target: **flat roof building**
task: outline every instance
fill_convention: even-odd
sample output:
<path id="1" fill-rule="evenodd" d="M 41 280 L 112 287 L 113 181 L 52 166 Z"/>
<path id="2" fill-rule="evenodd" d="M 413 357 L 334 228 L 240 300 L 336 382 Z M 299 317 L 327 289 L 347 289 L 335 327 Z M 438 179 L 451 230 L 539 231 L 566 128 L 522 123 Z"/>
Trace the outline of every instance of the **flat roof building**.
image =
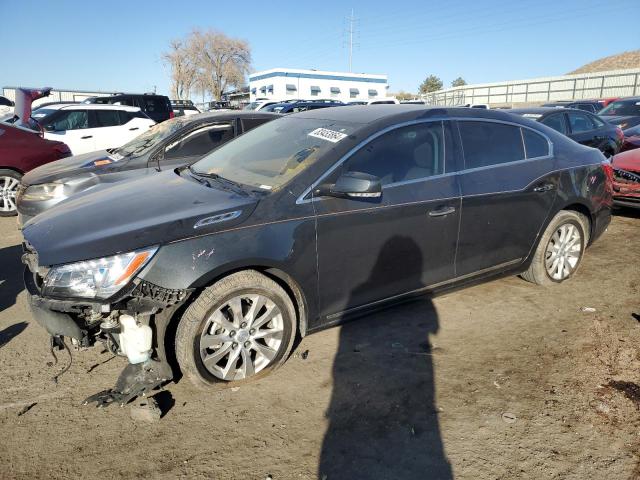
<path id="1" fill-rule="evenodd" d="M 386 97 L 388 86 L 387 75 L 297 69 L 283 68 L 276 68 L 249 74 L 250 101 L 254 101 L 259 98 L 281 100 L 294 99 L 334 99 L 346 102 L 353 101 L 366 101 Z"/>

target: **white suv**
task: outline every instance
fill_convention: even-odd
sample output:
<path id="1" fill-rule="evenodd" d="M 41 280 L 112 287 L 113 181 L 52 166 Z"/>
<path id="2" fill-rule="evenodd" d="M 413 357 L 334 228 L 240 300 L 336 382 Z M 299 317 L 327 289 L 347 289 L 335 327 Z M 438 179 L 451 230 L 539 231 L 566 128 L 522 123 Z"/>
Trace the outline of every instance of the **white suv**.
<path id="1" fill-rule="evenodd" d="M 93 151 L 119 147 L 128 142 L 140 134 L 146 131 L 156 123 L 139 110 L 139 108 L 119 105 L 82 104 L 75 103 L 66 104 L 43 105 L 32 112 L 32 117 L 37 120 L 44 130 L 45 139 L 62 141 L 69 146 L 73 155 L 77 155 Z"/>

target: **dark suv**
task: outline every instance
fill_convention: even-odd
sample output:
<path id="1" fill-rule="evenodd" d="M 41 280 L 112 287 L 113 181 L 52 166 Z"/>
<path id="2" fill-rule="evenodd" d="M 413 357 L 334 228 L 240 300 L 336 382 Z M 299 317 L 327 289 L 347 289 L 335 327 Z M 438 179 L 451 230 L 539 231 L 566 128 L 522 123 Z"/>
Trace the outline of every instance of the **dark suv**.
<path id="1" fill-rule="evenodd" d="M 109 96 L 99 97 L 91 97 L 84 101 L 86 103 L 109 104 L 118 104 L 139 107 L 145 114 L 158 123 L 174 117 L 172 106 L 168 97 L 149 93 L 145 94 L 135 94 L 120 93 Z"/>
<path id="2" fill-rule="evenodd" d="M 52 334 L 55 346 L 67 335 L 84 347 L 101 340 L 113 351 L 130 359 L 115 389 L 92 398 L 103 404 L 122 402 L 165 381 L 173 375 L 165 359 L 174 353 L 182 373 L 199 385 L 214 387 L 265 375 L 286 361 L 297 334 L 305 335 L 400 300 L 511 274 L 521 274 L 527 281 L 550 286 L 571 278 L 579 267 L 586 248 L 603 233 L 610 221 L 612 168 L 599 151 L 581 145 L 539 123 L 500 111 L 459 108 L 427 108 L 417 105 L 378 105 L 314 110 L 282 117 L 263 125 L 222 146 L 188 168 L 172 170 L 75 197 L 35 218 L 24 230 L 27 289 L 35 318 Z"/>

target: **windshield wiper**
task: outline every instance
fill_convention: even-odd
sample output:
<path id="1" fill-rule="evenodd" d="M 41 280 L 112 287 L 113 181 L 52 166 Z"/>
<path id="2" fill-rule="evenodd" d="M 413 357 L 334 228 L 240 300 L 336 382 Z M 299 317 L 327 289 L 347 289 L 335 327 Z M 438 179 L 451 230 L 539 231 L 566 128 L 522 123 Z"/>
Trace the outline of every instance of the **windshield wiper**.
<path id="1" fill-rule="evenodd" d="M 217 180 L 217 182 L 222 188 L 247 196 L 249 195 L 244 185 L 229 179 L 222 177 L 216 173 L 202 172 L 197 171 L 191 166 L 189 166 L 188 169 L 191 174 L 198 179 L 202 183 L 201 179 L 208 179 Z M 206 183 L 211 187 L 210 181 Z"/>

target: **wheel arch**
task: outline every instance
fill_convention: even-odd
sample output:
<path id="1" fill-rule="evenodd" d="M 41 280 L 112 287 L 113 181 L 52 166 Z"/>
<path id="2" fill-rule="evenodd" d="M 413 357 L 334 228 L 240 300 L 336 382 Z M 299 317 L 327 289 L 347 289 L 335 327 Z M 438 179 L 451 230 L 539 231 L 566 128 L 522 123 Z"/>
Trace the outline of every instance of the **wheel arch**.
<path id="1" fill-rule="evenodd" d="M 18 169 L 18 168 L 11 166 L 3 166 L 1 163 L 0 165 L 0 170 L 9 170 L 14 172 L 22 176 L 24 176 L 25 172 Z"/>
<path id="2" fill-rule="evenodd" d="M 586 204 L 578 202 L 574 202 L 566 205 L 558 210 L 560 211 L 562 210 L 573 211 L 582 215 L 587 219 L 588 223 L 588 237 L 586 245 L 590 244 L 593 237 L 593 232 L 595 221 L 594 216 L 590 208 Z"/>

